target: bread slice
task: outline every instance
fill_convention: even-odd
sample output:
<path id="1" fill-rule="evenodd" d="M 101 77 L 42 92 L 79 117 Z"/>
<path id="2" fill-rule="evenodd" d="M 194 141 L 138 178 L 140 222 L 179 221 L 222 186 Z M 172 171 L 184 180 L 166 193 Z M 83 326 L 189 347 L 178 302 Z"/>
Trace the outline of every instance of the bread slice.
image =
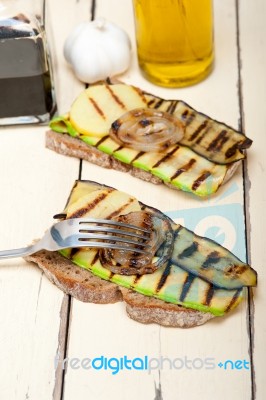
<path id="1" fill-rule="evenodd" d="M 95 276 L 89 271 L 77 266 L 56 252 L 51 252 L 43 250 L 32 255 L 25 257 L 25 260 L 36 264 L 42 270 L 49 280 L 65 293 L 71 295 L 75 298 L 81 301 L 101 304 L 114 303 L 123 300 L 126 304 L 126 311 L 129 317 L 136 321 L 147 324 L 154 323 L 164 326 L 170 327 L 189 328 L 201 325 L 215 317 L 210 313 L 191 309 L 178 305 L 167 303 L 161 300 L 145 296 L 107 281 Z"/>
<path id="2" fill-rule="evenodd" d="M 124 163 L 90 145 L 87 144 L 80 139 L 72 137 L 66 134 L 60 134 L 50 130 L 46 132 L 46 147 L 60 154 L 83 159 L 105 168 L 118 170 L 123 172 L 127 172 L 140 179 L 156 184 L 163 184 L 164 182 L 159 177 L 155 176 L 148 172 Z M 238 161 L 231 164 L 228 168 L 224 179 L 223 184 L 229 180 L 235 172 L 242 161 Z M 179 189 L 172 185 L 165 183 L 165 184 L 173 189 Z"/>

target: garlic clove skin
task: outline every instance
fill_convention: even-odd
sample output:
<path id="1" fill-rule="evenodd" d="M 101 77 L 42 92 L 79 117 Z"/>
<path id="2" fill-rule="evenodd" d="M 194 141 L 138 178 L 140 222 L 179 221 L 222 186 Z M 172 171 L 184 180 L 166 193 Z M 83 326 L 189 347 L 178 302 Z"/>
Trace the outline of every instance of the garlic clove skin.
<path id="1" fill-rule="evenodd" d="M 100 18 L 91 22 L 82 22 L 72 31 L 66 40 L 64 46 L 64 56 L 66 60 L 72 67 L 78 79 L 86 83 L 93 83 L 121 73 L 129 67 L 131 59 L 131 43 L 129 37 L 126 32 L 114 24 L 103 19 L 104 18 Z"/>

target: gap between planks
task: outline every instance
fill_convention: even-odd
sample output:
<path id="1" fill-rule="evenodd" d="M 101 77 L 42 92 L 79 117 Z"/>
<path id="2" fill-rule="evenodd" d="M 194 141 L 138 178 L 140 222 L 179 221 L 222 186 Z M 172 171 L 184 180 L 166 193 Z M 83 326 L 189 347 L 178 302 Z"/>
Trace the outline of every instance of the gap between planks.
<path id="1" fill-rule="evenodd" d="M 62 303 L 60 313 L 60 325 L 58 337 L 58 345 L 57 352 L 55 358 L 55 363 L 57 362 L 57 366 L 55 365 L 55 381 L 53 393 L 53 400 L 63 400 L 64 396 L 64 388 L 66 369 L 62 368 L 64 358 L 67 358 L 68 351 L 68 347 L 70 331 L 71 320 L 72 298 L 70 295 L 65 294 Z M 96 0 L 91 0 L 90 13 L 90 20 L 94 20 L 95 16 L 96 6 Z M 80 158 L 79 163 L 78 179 L 80 180 L 82 176 L 82 165 L 83 161 Z"/>
<path id="2" fill-rule="evenodd" d="M 252 288 L 248 288 L 247 307 L 247 330 L 249 341 L 250 372 L 251 386 L 251 400 L 256 400 L 256 381 L 254 361 L 254 319 L 255 307 L 253 299 L 253 292 Z M 245 227 L 246 253 L 247 263 L 251 265 L 251 240 L 250 235 L 251 229 L 250 210 L 249 212 L 250 202 L 250 187 L 251 185 L 248 173 L 248 163 L 246 158 L 243 163 L 242 171 L 243 179 L 243 192 Z M 241 50 L 240 41 L 240 20 L 239 18 L 240 0 L 235 0 L 236 16 L 236 30 L 237 36 L 236 40 L 237 46 L 238 81 L 238 88 L 239 110 L 240 115 L 239 124 L 239 129 L 241 132 L 245 132 L 245 117 L 243 99 L 243 91 L 242 68 Z"/>
<path id="3" fill-rule="evenodd" d="M 70 295 L 65 294 L 63 298 L 60 313 L 60 324 L 58 338 L 58 346 L 57 351 L 54 362 L 55 370 L 55 383 L 53 393 L 53 400 L 59 400 L 63 399 L 64 390 L 64 386 L 65 372 L 63 360 L 67 357 L 69 337 L 70 325 L 70 320 L 72 300 Z"/>

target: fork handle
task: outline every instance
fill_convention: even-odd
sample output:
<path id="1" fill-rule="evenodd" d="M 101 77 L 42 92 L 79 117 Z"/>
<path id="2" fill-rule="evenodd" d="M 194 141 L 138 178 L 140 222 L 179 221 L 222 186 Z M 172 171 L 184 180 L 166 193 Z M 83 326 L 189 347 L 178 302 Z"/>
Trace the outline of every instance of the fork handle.
<path id="1" fill-rule="evenodd" d="M 8 250 L 0 251 L 0 259 L 4 259 L 11 258 L 22 257 L 31 254 L 35 251 L 35 246 L 34 245 L 30 246 L 16 249 L 12 249 Z"/>

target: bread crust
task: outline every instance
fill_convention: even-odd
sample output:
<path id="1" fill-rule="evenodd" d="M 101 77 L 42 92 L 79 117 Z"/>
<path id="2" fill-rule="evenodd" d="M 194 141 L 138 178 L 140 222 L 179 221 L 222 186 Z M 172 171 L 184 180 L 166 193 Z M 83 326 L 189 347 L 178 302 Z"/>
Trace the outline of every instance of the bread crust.
<path id="1" fill-rule="evenodd" d="M 129 172 L 131 175 L 154 184 L 160 184 L 164 182 L 159 178 L 154 176 L 148 172 L 141 170 L 130 165 L 124 163 L 107 154 L 102 152 L 96 148 L 85 143 L 81 139 L 72 137 L 66 134 L 60 134 L 50 130 L 46 132 L 46 147 L 60 154 L 80 158 L 105 168 L 118 170 L 124 172 Z"/>
<path id="2" fill-rule="evenodd" d="M 159 178 L 146 171 L 140 169 L 124 163 L 90 145 L 87 144 L 80 139 L 72 137 L 67 134 L 61 134 L 50 130 L 46 132 L 46 147 L 60 154 L 83 159 L 90 162 L 105 168 L 119 170 L 117 171 L 128 172 L 133 176 L 146 181 L 156 184 L 164 184 L 173 189 L 179 190 L 178 188 L 170 184 L 164 182 Z M 241 162 L 242 161 L 237 161 L 229 166 L 224 179 L 223 184 L 229 180 L 235 172 Z"/>
<path id="3" fill-rule="evenodd" d="M 114 303 L 122 300 L 122 295 L 118 286 L 110 282 L 105 281 L 93 275 L 91 272 L 77 266 L 56 252 L 50 252 L 45 249 L 34 254 L 25 257 L 25 261 L 34 262 L 42 270 L 49 280 L 65 293 L 71 295 L 77 299 L 84 302 L 90 302 L 100 304 L 105 304 Z"/>
<path id="4" fill-rule="evenodd" d="M 95 276 L 89 271 L 77 266 L 56 252 L 50 252 L 46 250 L 42 250 L 32 255 L 25 257 L 25 260 L 36 264 L 42 270 L 49 280 L 65 293 L 71 295 L 80 301 L 101 304 L 107 304 L 122 301 L 126 302 L 126 311 L 128 316 L 134 320 L 145 324 L 154 323 L 168 327 L 190 328 L 201 325 L 214 317 L 212 313 L 207 313 L 187 308 L 182 306 L 164 302 L 164 301 L 143 295 Z"/>
<path id="5" fill-rule="evenodd" d="M 170 327 L 189 328 L 201 325 L 214 318 L 213 314 L 206 312 L 207 313 L 183 307 L 179 305 L 163 302 L 159 299 L 148 297 L 130 290 L 123 288 L 121 288 L 123 299 L 126 303 L 126 311 L 129 317 L 139 322 L 148 324 L 151 323 L 156 323 L 163 326 Z"/>

